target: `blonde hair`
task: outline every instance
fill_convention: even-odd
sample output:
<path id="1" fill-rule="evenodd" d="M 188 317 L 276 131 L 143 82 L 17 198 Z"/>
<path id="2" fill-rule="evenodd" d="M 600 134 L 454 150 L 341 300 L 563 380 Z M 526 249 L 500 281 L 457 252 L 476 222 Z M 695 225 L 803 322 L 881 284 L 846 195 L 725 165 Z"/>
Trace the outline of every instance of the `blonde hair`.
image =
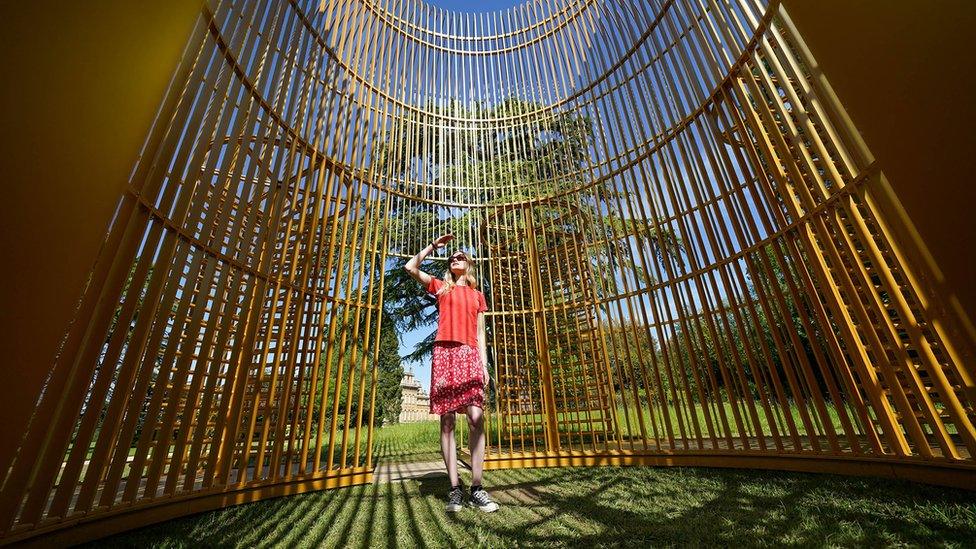
<path id="1" fill-rule="evenodd" d="M 436 295 L 443 295 L 452 291 L 457 284 L 457 280 L 463 276 L 467 281 L 467 285 L 473 289 L 477 289 L 478 285 L 477 279 L 473 272 L 476 269 L 470 259 L 465 254 L 467 266 L 464 274 L 456 277 L 449 267 L 445 272 L 443 278 L 444 283 L 438 291 Z"/>

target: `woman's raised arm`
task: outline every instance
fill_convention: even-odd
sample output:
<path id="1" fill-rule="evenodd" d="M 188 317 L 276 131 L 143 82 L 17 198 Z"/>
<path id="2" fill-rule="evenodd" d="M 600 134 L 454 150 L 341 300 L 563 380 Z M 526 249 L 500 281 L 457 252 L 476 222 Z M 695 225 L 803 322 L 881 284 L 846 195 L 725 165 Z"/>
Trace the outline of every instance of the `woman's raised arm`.
<path id="1" fill-rule="evenodd" d="M 440 237 L 421 251 L 407 262 L 404 268 L 410 275 L 413 278 L 422 284 L 425 288 L 430 284 L 432 276 L 420 270 L 420 265 L 425 258 L 436 249 L 442 248 L 449 242 L 455 238 L 451 233 Z"/>

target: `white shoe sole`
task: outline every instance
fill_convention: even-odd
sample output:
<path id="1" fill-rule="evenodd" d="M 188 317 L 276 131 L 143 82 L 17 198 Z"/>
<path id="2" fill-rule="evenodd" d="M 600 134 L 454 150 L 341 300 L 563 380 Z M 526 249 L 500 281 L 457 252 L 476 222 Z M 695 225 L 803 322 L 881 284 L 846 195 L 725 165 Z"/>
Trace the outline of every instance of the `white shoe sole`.
<path id="1" fill-rule="evenodd" d="M 458 512 L 463 509 L 463 505 L 457 504 L 449 504 L 445 505 L 445 511 L 448 512 Z"/>
<path id="2" fill-rule="evenodd" d="M 469 503 L 470 506 L 478 509 L 484 512 L 488 513 L 497 511 L 499 508 L 498 503 L 493 502 L 486 506 L 479 506 L 473 503 Z"/>

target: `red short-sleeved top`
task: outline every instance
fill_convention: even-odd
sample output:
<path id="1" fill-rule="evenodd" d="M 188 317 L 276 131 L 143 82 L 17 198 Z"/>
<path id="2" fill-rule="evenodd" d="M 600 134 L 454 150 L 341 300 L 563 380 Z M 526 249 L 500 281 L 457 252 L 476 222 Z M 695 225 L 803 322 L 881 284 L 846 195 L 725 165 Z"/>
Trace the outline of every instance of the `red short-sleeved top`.
<path id="1" fill-rule="evenodd" d="M 465 285 L 457 285 L 450 292 L 437 296 L 439 316 L 437 333 L 435 341 L 451 341 L 463 343 L 477 349 L 477 323 L 478 313 L 488 310 L 483 293 Z M 427 288 L 428 292 L 436 295 L 444 284 L 442 280 L 433 277 Z"/>

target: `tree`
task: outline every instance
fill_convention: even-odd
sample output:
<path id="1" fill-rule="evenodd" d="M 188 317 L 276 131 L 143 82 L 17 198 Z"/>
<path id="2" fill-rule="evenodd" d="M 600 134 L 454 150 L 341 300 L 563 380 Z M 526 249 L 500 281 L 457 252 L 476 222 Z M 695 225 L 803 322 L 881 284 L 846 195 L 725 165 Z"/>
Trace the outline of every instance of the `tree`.
<path id="1" fill-rule="evenodd" d="M 537 251 L 586 247 L 584 263 L 560 274 L 579 282 L 587 270 L 596 273 L 628 268 L 638 272 L 641 280 L 650 283 L 652 278 L 628 257 L 629 237 L 651 248 L 658 259 L 680 259 L 683 252 L 680 240 L 664 226 L 659 230 L 645 222 L 626 218 L 616 207 L 629 191 L 616 189 L 611 177 L 583 192 L 572 192 L 590 183 L 586 168 L 593 132 L 593 122 L 584 111 L 552 111 L 545 105 L 512 97 L 496 104 L 477 103 L 469 107 L 456 102 L 443 105 L 429 104 L 407 116 L 378 139 L 372 155 L 377 172 L 387 177 L 396 190 L 411 193 L 407 181 L 427 183 L 445 190 L 444 199 L 499 206 L 493 220 L 510 228 L 514 234 L 525 235 L 526 217 L 512 214 L 501 206 L 543 196 L 554 197 L 527 207 L 533 223 L 549 231 L 535 234 Z M 390 252 L 409 256 L 425 246 L 433 235 L 448 232 L 463 234 L 466 228 L 480 225 L 483 233 L 491 232 L 480 209 L 469 209 L 443 218 L 420 202 L 398 201 L 392 212 L 391 230 L 399 237 Z M 417 284 L 403 273 L 402 262 L 393 262 L 387 272 L 384 302 L 396 308 L 396 328 L 402 332 L 434 325 L 436 321 L 436 301 L 418 291 Z M 471 120 L 500 119 L 521 121 L 510 125 L 480 125 L 475 131 L 461 123 L 445 126 L 426 123 L 427 113 Z M 407 358 L 419 361 L 431 355 L 434 336 L 433 330 Z M 618 293 L 616 277 L 606 277 L 600 291 L 604 293 Z M 592 247 L 579 245 L 584 241 L 606 241 L 606 246 Z M 487 286 L 512 283 L 484 277 Z M 552 326 L 555 333 L 564 333 L 564 326 Z M 481 246 L 489 246 L 488 238 L 482 238 Z M 487 256 L 488 249 L 479 251 L 478 255 Z"/>
<path id="2" fill-rule="evenodd" d="M 400 414 L 402 401 L 401 382 L 404 372 L 399 354 L 399 339 L 393 317 L 385 308 L 384 327 L 381 334 L 378 362 L 378 384 L 376 398 L 375 422 L 382 424 L 392 424 L 397 422 Z"/>

